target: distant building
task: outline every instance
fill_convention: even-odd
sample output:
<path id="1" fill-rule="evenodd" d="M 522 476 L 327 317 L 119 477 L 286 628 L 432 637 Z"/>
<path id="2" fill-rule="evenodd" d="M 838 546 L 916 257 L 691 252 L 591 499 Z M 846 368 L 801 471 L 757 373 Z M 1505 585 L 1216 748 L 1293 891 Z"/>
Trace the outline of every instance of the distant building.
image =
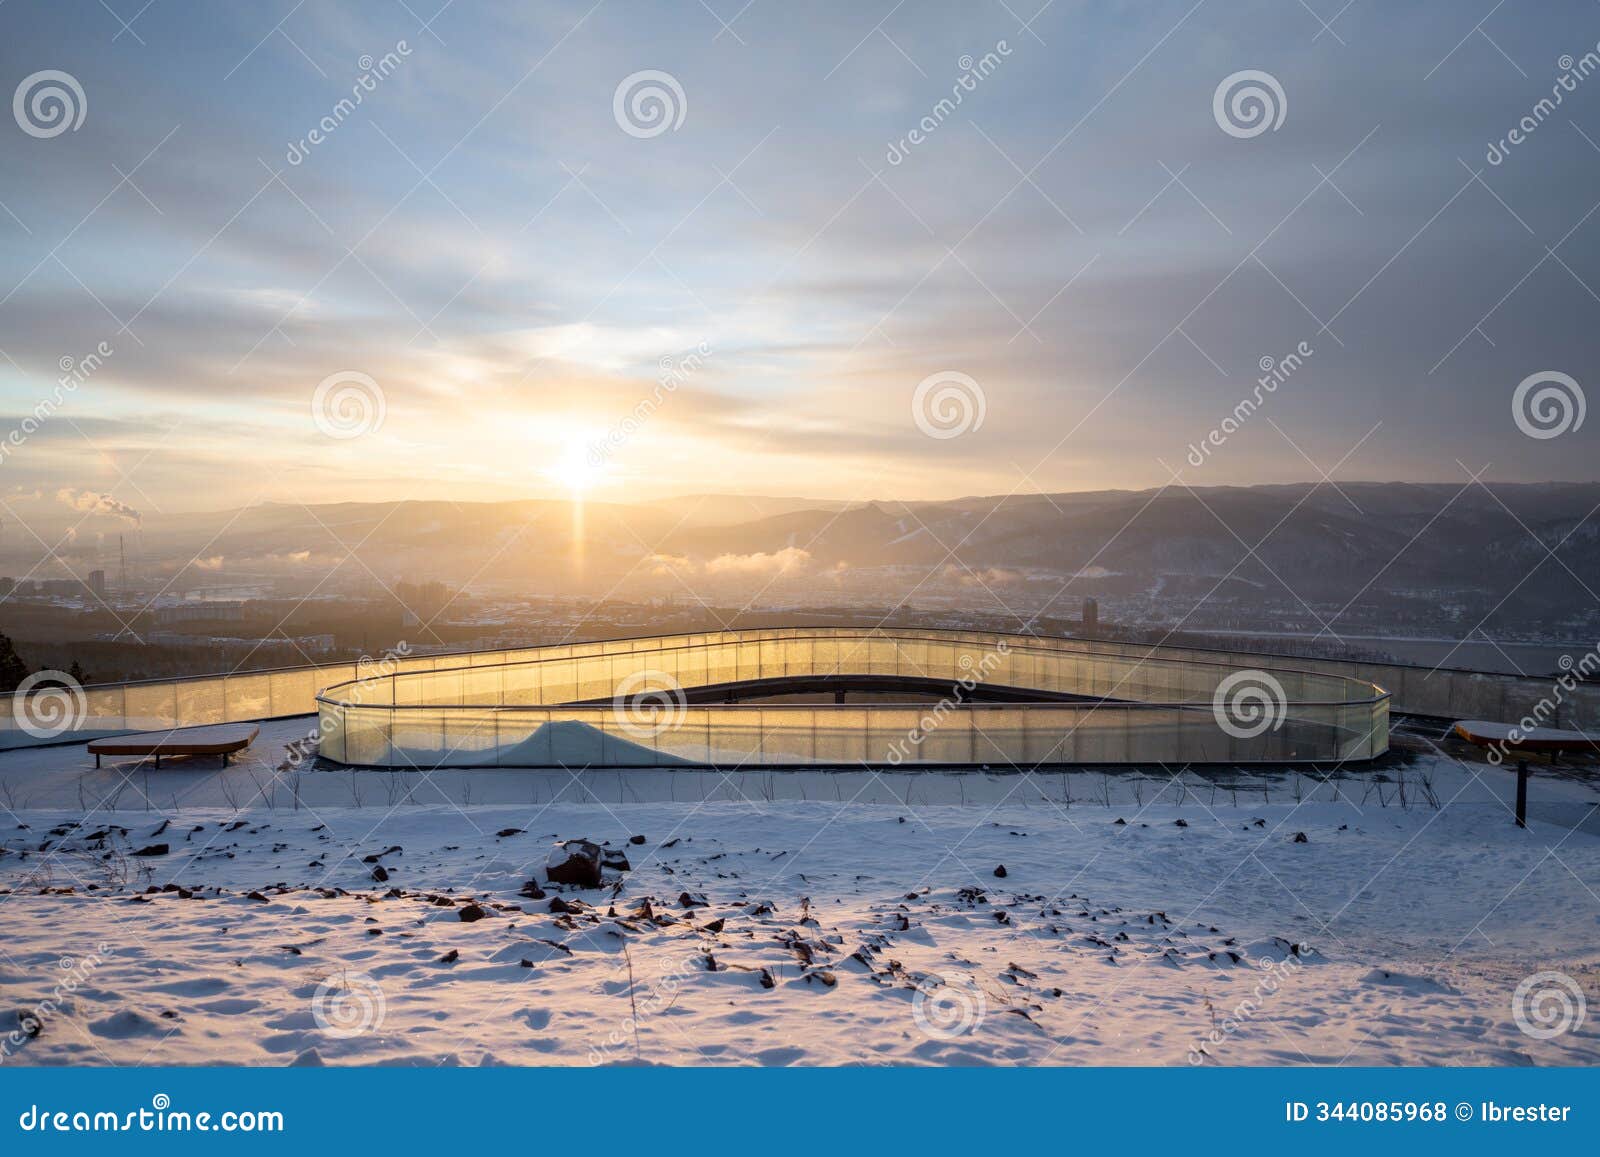
<path id="1" fill-rule="evenodd" d="M 1081 633 L 1084 637 L 1091 638 L 1096 637 L 1099 628 L 1098 605 L 1096 598 L 1088 597 L 1083 600 L 1081 619 Z"/>
<path id="2" fill-rule="evenodd" d="M 106 577 L 104 571 L 99 569 L 89 572 L 86 585 L 90 594 L 99 600 L 103 600 L 106 593 Z"/>
<path id="3" fill-rule="evenodd" d="M 393 593 L 404 609 L 403 620 L 407 626 L 430 622 L 441 614 L 454 597 L 454 592 L 442 582 L 431 581 L 415 584 L 403 580 L 395 584 Z"/>
<path id="4" fill-rule="evenodd" d="M 164 625 L 187 622 L 242 621 L 244 617 L 244 603 L 229 601 L 190 601 L 170 606 L 157 608 L 155 614 L 157 623 Z"/>

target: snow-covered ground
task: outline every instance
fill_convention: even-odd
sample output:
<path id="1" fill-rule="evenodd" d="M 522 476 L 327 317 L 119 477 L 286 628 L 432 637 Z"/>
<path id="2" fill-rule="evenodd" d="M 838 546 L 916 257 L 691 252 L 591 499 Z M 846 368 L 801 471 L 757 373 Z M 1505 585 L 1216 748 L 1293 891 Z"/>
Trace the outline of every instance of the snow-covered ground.
<path id="1" fill-rule="evenodd" d="M 591 1063 L 740 1064 L 1600 1064 L 1600 825 L 1582 819 L 1600 798 L 1594 773 L 1540 771 L 1532 790 L 1542 821 L 1518 831 L 1506 807 L 1512 775 L 1418 740 L 1379 771 L 1352 768 L 1330 780 L 1284 772 L 1079 771 L 1067 774 L 570 772 L 391 773 L 276 769 L 308 721 L 275 722 L 234 769 L 199 761 L 148 772 L 96 771 L 80 747 L 0 755 L 0 1029 L 11 1032 L 21 1011 L 42 1031 L 0 1036 L 0 1064 Z M 581 837 L 607 842 L 631 862 L 596 891 L 549 886 L 542 868 L 554 842 Z M 1549 1036 L 1576 1000 L 1588 1003 L 1583 1022 Z"/>

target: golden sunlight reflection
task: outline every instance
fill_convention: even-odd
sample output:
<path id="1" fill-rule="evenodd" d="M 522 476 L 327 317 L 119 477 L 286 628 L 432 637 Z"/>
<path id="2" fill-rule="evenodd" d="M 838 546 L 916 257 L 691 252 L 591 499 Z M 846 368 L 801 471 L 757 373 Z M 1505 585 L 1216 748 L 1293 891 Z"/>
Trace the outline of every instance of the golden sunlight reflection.
<path id="1" fill-rule="evenodd" d="M 575 440 L 564 449 L 554 463 L 545 470 L 546 477 L 569 493 L 575 501 L 581 503 L 583 496 L 601 479 L 602 467 L 591 459 L 587 446 L 583 442 Z"/>

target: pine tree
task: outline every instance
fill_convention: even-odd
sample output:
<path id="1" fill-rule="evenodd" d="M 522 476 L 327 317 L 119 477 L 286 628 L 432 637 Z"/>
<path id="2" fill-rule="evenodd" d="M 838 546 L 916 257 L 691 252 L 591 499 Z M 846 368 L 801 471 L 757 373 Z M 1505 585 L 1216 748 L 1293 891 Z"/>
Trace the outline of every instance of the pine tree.
<path id="1" fill-rule="evenodd" d="M 17 654 L 10 638 L 0 632 L 0 693 L 7 694 L 12 693 L 29 673 L 29 667 Z"/>

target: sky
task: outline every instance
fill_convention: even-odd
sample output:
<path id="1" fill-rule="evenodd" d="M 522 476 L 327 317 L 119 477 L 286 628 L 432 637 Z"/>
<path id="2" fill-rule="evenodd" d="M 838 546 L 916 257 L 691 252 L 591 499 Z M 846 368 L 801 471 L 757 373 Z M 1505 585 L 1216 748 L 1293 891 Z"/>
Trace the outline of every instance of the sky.
<path id="1" fill-rule="evenodd" d="M 1600 104 L 1598 8 L 1594 3 L 990 0 L 781 4 L 771 0 L 549 2 L 9 0 L 0 14 L 0 205 L 0 517 L 84 516 L 106 528 L 165 513 L 280 501 L 591 496 L 606 501 L 708 491 L 867 499 L 1309 480 L 1595 480 L 1600 419 L 1577 421 L 1600 348 Z"/>

